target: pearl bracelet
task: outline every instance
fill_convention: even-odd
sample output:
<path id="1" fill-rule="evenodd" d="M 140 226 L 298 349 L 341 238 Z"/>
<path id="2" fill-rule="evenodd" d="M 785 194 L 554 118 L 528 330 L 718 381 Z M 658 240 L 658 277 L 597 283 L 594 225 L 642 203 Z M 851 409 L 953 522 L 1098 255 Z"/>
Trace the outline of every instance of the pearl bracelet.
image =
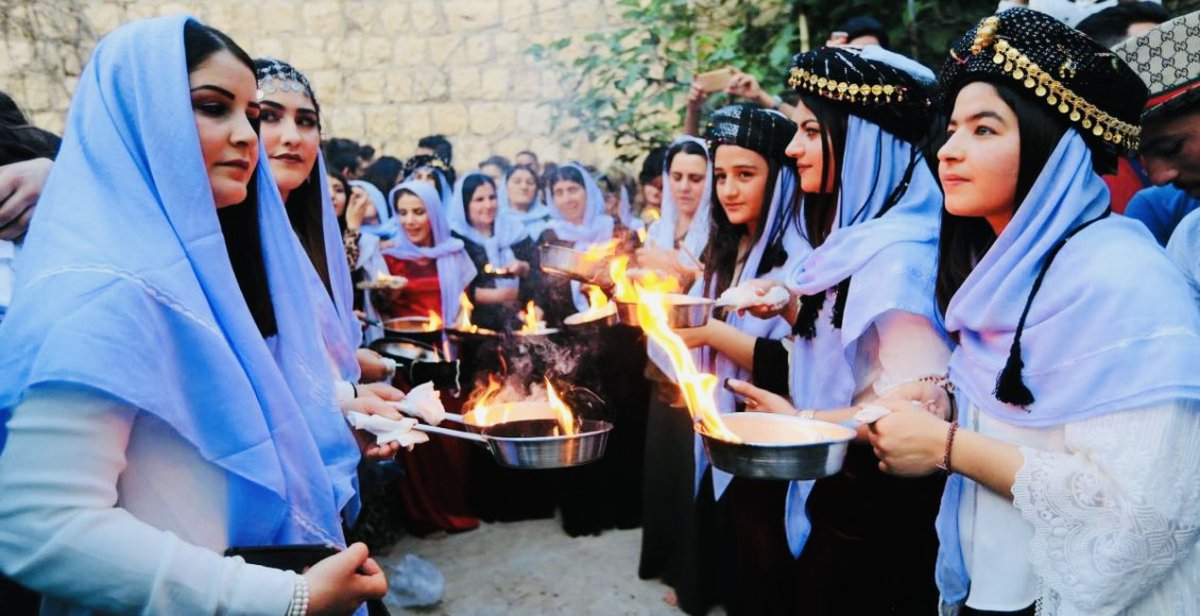
<path id="1" fill-rule="evenodd" d="M 286 616 L 306 616 L 310 601 L 309 586 L 306 579 L 301 575 L 298 576 L 293 588 L 293 595 L 287 611 Z"/>

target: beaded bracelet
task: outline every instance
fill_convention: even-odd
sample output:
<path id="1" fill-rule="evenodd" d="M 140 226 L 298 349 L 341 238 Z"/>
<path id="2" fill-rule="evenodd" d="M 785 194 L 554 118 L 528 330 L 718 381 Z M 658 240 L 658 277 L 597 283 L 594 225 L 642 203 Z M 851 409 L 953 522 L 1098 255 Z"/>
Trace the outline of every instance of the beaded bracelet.
<path id="1" fill-rule="evenodd" d="M 293 588 L 293 595 L 287 611 L 286 616 L 307 616 L 310 598 L 308 581 L 302 576 L 298 576 Z"/>
<path id="2" fill-rule="evenodd" d="M 941 463 L 937 465 L 939 469 L 948 473 L 954 472 L 951 469 L 951 455 L 954 438 L 958 428 L 958 422 L 952 421 L 949 425 L 947 435 L 944 455 Z"/>
<path id="3" fill-rule="evenodd" d="M 956 389 L 954 383 L 945 375 L 931 375 L 916 379 L 920 382 L 930 383 L 942 389 L 947 395 L 949 407 L 949 414 L 946 420 L 955 420 L 957 416 L 957 408 L 955 394 Z"/>

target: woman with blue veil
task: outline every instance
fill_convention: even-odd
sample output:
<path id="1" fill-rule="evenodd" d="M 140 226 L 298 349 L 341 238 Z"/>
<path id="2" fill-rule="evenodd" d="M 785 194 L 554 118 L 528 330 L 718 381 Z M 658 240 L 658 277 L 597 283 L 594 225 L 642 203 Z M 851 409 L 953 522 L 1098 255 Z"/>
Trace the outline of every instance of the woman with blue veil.
<path id="1" fill-rule="evenodd" d="M 221 554 L 229 547 L 316 544 L 345 546 L 341 525 L 353 517 L 358 450 L 334 399 L 332 378 L 311 293 L 323 284 L 296 238 L 254 130 L 259 110 L 253 64 L 232 40 L 184 15 L 129 23 L 102 39 L 82 75 L 68 117 L 66 138 L 40 201 L 38 219 L 29 233 L 13 305 L 0 330 L 0 439 L 0 564 L 4 574 L 45 595 L 42 613 L 347 612 L 386 591 L 384 575 L 359 543 L 299 574 L 260 567 Z"/>
<path id="2" fill-rule="evenodd" d="M 933 300 L 941 193 L 921 149 L 932 127 L 932 72 L 906 57 L 875 47 L 828 47 L 794 56 L 790 84 L 800 95 L 793 118 L 800 127 L 786 152 L 798 170 L 803 199 L 795 215 L 813 251 L 776 285 L 790 287 L 793 296 L 782 312 L 793 328 L 787 344 L 757 346 L 758 365 L 778 365 L 790 403 L 779 410 L 833 422 L 849 421 L 858 410 L 904 382 L 943 375 L 950 352 Z M 762 523 L 772 528 L 778 554 L 797 565 L 796 577 L 805 581 L 798 592 L 777 587 L 764 590 L 786 601 L 800 600 L 812 613 L 916 613 L 937 600 L 930 576 L 937 544 L 932 525 L 942 484 L 940 476 L 908 481 L 884 475 L 862 429 L 859 441 L 851 444 L 842 473 L 821 480 L 784 484 L 783 499 L 773 502 Z M 877 593 L 846 596 L 852 572 L 869 564 L 893 571 Z M 860 84 L 867 95 L 850 98 L 837 91 L 840 83 Z M 836 85 L 833 90 L 816 85 L 822 80 Z"/>
<path id="3" fill-rule="evenodd" d="M 540 276 L 536 248 L 525 227 L 498 203 L 496 182 L 482 172 L 470 172 L 459 178 L 448 212 L 453 236 L 461 240 L 477 271 L 476 277 L 467 288 L 467 295 L 475 308 L 471 320 L 477 326 L 494 331 L 508 331 L 519 326 L 518 314 L 533 297 Z"/>

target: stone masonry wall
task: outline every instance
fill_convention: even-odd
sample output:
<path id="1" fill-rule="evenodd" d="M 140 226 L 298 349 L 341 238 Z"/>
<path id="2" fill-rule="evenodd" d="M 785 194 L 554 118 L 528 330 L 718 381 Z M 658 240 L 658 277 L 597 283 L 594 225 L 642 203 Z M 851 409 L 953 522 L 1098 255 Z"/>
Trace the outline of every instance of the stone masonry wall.
<path id="1" fill-rule="evenodd" d="M 99 1 L 77 0 L 0 0 L 0 89 L 10 94 L 38 125 L 60 133 L 75 80 L 97 39 L 127 20 L 185 11 L 230 35 L 253 56 L 272 56 L 291 62 L 311 79 L 323 111 L 324 136 L 346 137 L 376 146 L 377 152 L 407 158 L 413 154 L 418 137 L 441 132 L 452 140 L 456 167 L 466 170 L 494 152 L 511 158 L 519 149 L 534 149 L 546 160 L 577 158 L 602 165 L 612 157 L 608 147 L 578 139 L 565 145 L 548 129 L 549 109 L 539 103 L 557 94 L 558 78 L 525 53 L 533 43 L 547 43 L 566 34 L 605 32 L 618 23 L 619 13 L 611 0 L 221 0 L 187 3 L 152 0 Z"/>

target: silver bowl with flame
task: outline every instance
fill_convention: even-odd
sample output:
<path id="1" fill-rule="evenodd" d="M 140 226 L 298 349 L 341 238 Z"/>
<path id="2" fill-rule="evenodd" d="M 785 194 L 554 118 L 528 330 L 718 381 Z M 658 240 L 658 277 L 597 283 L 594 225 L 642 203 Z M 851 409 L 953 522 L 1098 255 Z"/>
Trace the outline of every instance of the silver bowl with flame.
<path id="1" fill-rule="evenodd" d="M 744 442 L 735 443 L 701 432 L 705 449 L 713 467 L 739 477 L 778 480 L 810 480 L 830 476 L 840 471 L 856 431 L 843 425 L 771 413 L 753 412 L 743 412 L 720 415 L 724 425 Z"/>
<path id="2" fill-rule="evenodd" d="M 414 428 L 433 434 L 438 434 L 475 441 L 488 449 L 498 464 L 515 469 L 548 469 L 578 466 L 593 462 L 604 456 L 609 433 L 613 428 L 612 424 L 604 421 L 584 419 L 576 421 L 576 434 L 562 435 L 557 421 L 552 419 L 529 419 L 506 422 L 490 426 L 477 428 L 479 432 L 467 432 L 420 424 Z"/>
<path id="3" fill-rule="evenodd" d="M 544 244 L 539 247 L 540 268 L 545 272 L 564 276 L 585 282 L 594 283 L 604 282 L 607 275 L 608 258 L 589 258 L 585 252 L 562 246 L 550 244 Z"/>
<path id="4" fill-rule="evenodd" d="M 678 293 L 669 293 L 665 295 L 667 303 L 666 307 L 669 327 L 676 329 L 698 327 L 704 326 L 708 322 L 714 301 L 710 299 L 694 297 Z M 628 302 L 616 300 L 618 318 L 621 323 L 635 327 L 640 325 L 637 302 Z"/>

